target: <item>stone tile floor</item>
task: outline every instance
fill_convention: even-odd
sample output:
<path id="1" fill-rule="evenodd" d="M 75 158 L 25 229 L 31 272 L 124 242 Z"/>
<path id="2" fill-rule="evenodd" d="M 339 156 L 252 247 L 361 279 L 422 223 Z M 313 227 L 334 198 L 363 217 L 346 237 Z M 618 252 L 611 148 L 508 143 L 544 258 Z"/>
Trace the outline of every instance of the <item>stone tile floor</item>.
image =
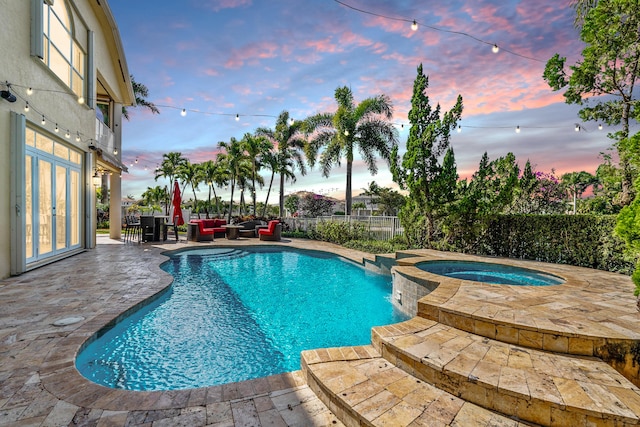
<path id="1" fill-rule="evenodd" d="M 165 258 L 161 252 L 200 244 L 185 241 L 160 244 L 124 244 L 100 235 L 97 248 L 16 277 L 0 281 L 0 426 L 60 426 L 69 425 L 102 426 L 138 425 L 151 426 L 306 426 L 343 425 L 312 392 L 300 371 L 245 382 L 198 389 L 160 392 L 132 392 L 101 387 L 83 378 L 74 368 L 75 355 L 83 342 L 103 326 L 140 302 L 150 298 L 170 284 L 172 278 L 158 267 Z M 588 327 L 600 326 L 592 338 L 599 339 L 615 330 L 618 338 L 637 339 L 638 319 L 630 281 L 622 276 L 609 288 L 604 286 L 600 274 L 582 269 L 575 280 L 587 285 L 583 295 L 586 300 L 576 300 L 576 288 L 560 297 L 547 289 L 524 294 L 525 290 L 501 290 L 501 295 L 490 289 L 471 290 L 458 284 L 439 287 L 431 299 L 443 307 L 438 316 L 457 311 L 465 330 L 478 327 L 478 321 L 504 317 L 504 324 L 516 324 L 519 331 L 535 329 L 575 336 L 585 332 L 582 323 L 577 330 L 572 330 L 566 316 L 550 323 L 549 316 L 564 312 L 577 321 L 584 322 L 587 317 L 581 307 L 588 303 L 588 310 L 597 310 L 597 318 Z M 277 243 L 246 239 L 231 241 L 217 238 L 213 245 L 280 244 L 301 248 L 327 250 L 360 262 L 366 254 L 323 243 L 292 239 Z M 81 322 L 65 326 L 53 326 L 54 321 L 70 317 L 83 317 Z M 442 253 L 420 252 L 431 257 L 443 257 Z M 435 312 L 433 307 L 425 306 L 427 314 Z M 557 266 L 561 270 L 569 270 L 567 266 Z"/>
<path id="2" fill-rule="evenodd" d="M 341 422 L 335 417 L 307 386 L 299 371 L 245 382 L 198 389 L 160 392 L 136 392 L 109 389 L 88 381 L 75 370 L 74 363 L 76 353 L 84 341 L 103 326 L 137 303 L 149 298 L 170 284 L 172 278 L 158 267 L 165 258 L 161 252 L 199 244 L 170 241 L 162 245 L 122 243 L 99 235 L 97 248 L 15 277 L 0 282 L 0 426 L 247 426 L 342 426 Z M 258 239 L 231 241 L 217 238 L 213 245 L 263 244 Z M 83 317 L 82 322 L 62 327 L 53 326 L 54 321 L 71 317 Z M 280 244 L 299 245 L 287 240 Z M 307 245 L 317 247 L 323 244 Z"/>

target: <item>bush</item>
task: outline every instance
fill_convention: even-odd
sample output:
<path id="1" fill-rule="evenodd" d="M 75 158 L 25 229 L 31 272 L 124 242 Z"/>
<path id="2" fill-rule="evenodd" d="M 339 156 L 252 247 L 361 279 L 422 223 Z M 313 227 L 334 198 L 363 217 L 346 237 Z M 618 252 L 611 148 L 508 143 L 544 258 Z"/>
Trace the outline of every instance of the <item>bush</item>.
<path id="1" fill-rule="evenodd" d="M 616 222 L 616 216 L 588 215 L 497 215 L 488 218 L 486 232 L 479 236 L 472 252 L 478 254 L 527 259 L 560 264 L 567 264 L 629 274 L 633 271 L 634 257 L 626 251 L 624 242 L 613 233 Z M 460 251 L 460 246 L 452 249 Z"/>
<path id="2" fill-rule="evenodd" d="M 283 231 L 282 233 L 282 237 L 293 238 L 309 238 L 309 236 L 307 232 L 299 230 L 295 230 L 297 231 Z"/>
<path id="3" fill-rule="evenodd" d="M 365 238 L 367 234 L 367 230 L 363 224 L 355 223 L 349 223 L 345 221 L 321 221 L 316 225 L 315 230 L 309 231 L 309 237 L 313 239 L 339 244 L 343 244 L 352 240 L 361 240 Z"/>
<path id="4" fill-rule="evenodd" d="M 408 243 L 392 240 L 388 241 L 366 240 L 352 240 L 347 242 L 343 245 L 344 247 L 357 250 L 374 254 L 387 253 L 393 253 L 397 251 L 405 250 L 409 248 Z"/>

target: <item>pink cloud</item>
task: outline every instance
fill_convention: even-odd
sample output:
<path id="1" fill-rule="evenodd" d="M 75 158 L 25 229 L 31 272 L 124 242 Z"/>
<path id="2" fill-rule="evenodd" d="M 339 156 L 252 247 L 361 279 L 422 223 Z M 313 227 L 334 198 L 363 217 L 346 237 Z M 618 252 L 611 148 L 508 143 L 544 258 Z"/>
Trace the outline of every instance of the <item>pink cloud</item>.
<path id="1" fill-rule="evenodd" d="M 211 10 L 215 12 L 225 9 L 230 9 L 249 6 L 252 4 L 252 0 L 210 0 L 203 5 Z"/>
<path id="2" fill-rule="evenodd" d="M 249 44 L 232 51 L 230 56 L 225 63 L 225 68 L 235 69 L 241 67 L 246 63 L 257 64 L 259 59 L 267 59 L 276 57 L 278 52 L 279 47 L 276 43 L 267 41 L 262 41 Z"/>

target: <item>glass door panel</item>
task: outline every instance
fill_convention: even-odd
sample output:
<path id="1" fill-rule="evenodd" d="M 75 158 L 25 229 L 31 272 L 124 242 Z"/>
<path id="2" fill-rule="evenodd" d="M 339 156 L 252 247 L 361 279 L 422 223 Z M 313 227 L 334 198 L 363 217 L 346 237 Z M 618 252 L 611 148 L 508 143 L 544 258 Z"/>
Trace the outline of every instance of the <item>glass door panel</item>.
<path id="1" fill-rule="evenodd" d="M 27 260 L 34 256 L 34 230 L 33 225 L 34 221 L 33 214 L 33 157 L 29 155 L 25 155 L 25 201 L 24 206 L 25 228 L 25 254 Z"/>
<path id="2" fill-rule="evenodd" d="M 38 255 L 40 256 L 53 252 L 52 240 L 53 236 L 53 219 L 52 180 L 52 163 L 39 158 L 38 165 L 38 192 L 39 202 L 38 207 L 39 213 L 38 217 L 39 249 Z"/>
<path id="3" fill-rule="evenodd" d="M 56 196 L 56 201 L 53 210 L 55 217 L 55 222 L 56 250 L 64 249 L 67 245 L 67 168 L 62 166 L 56 165 L 56 176 L 55 180 Z"/>
<path id="4" fill-rule="evenodd" d="M 70 221 L 69 225 L 70 229 L 70 245 L 75 246 L 80 244 L 80 193 L 81 189 L 80 184 L 80 177 L 79 172 L 72 170 L 70 174 L 70 189 L 69 212 Z"/>

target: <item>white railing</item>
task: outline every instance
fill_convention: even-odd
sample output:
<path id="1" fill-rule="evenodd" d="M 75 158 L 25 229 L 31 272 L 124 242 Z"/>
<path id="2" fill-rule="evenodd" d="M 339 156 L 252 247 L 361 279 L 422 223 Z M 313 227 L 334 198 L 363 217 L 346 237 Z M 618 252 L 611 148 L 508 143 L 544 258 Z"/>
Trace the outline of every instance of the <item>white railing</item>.
<path id="1" fill-rule="evenodd" d="M 287 224 L 289 229 L 293 231 L 307 231 L 312 228 L 315 228 L 319 222 L 326 221 L 334 221 L 347 222 L 351 224 L 356 224 L 363 225 L 369 234 L 369 238 L 376 240 L 389 240 L 396 236 L 402 235 L 404 230 L 400 224 L 398 217 L 384 216 L 359 216 L 333 215 L 314 218 L 284 217 L 283 221 Z"/>
<path id="2" fill-rule="evenodd" d="M 113 153 L 115 146 L 115 139 L 114 134 L 110 128 L 99 119 L 96 118 L 96 140 L 99 148 L 109 153 Z"/>

